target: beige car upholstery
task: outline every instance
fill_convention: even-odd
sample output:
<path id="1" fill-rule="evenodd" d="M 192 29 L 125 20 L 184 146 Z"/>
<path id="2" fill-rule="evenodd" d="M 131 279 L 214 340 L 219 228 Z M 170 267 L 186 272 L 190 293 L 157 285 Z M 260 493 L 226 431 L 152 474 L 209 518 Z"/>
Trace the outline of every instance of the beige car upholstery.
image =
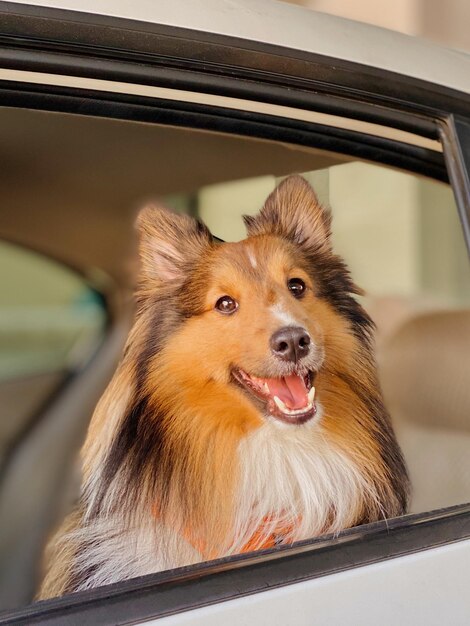
<path id="1" fill-rule="evenodd" d="M 53 393 L 60 385 L 67 374 L 62 371 L 48 372 L 7 380 L 0 381 L 0 406 L 2 410 L 2 416 L 0 420 L 0 468 L 16 442 L 26 430 L 30 427 L 36 416 Z"/>
<path id="2" fill-rule="evenodd" d="M 384 395 L 409 467 L 413 486 L 412 511 L 416 512 L 434 509 L 470 501 L 470 371 L 468 367 L 470 348 L 470 310 L 457 311 L 443 311 L 419 315 L 404 323 L 382 346 L 379 358 Z"/>

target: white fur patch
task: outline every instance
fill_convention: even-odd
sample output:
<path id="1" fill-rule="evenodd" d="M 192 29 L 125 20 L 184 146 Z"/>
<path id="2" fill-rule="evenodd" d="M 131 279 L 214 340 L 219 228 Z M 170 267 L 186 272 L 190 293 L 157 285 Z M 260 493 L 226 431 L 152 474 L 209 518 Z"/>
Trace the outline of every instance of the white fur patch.
<path id="1" fill-rule="evenodd" d="M 287 326 L 302 326 L 302 324 L 297 320 L 278 303 L 270 307 L 270 310 L 274 317 L 280 321 Z"/>
<path id="2" fill-rule="evenodd" d="M 239 551 L 266 519 L 273 520 L 271 526 L 266 525 L 266 536 L 270 535 L 278 525 L 296 526 L 295 534 L 287 540 L 292 541 L 314 537 L 327 532 L 337 532 L 353 524 L 365 496 L 378 502 L 378 495 L 353 461 L 331 443 L 321 425 L 321 415 L 309 423 L 279 429 L 272 419 L 241 443 L 240 450 L 242 476 L 238 495 L 237 512 L 234 532 L 235 540 L 230 549 L 230 554 Z"/>
<path id="3" fill-rule="evenodd" d="M 253 268 L 256 269 L 258 264 L 257 265 L 257 260 L 254 251 L 249 247 L 247 247 L 247 255 L 250 262 Z"/>

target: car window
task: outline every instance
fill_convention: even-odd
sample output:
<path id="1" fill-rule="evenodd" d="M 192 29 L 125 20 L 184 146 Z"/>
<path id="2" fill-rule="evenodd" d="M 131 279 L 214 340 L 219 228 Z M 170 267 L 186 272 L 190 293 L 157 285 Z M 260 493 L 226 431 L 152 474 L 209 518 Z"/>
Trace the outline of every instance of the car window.
<path id="1" fill-rule="evenodd" d="M 135 282 L 134 220 L 138 208 L 151 199 L 204 220 L 215 235 L 229 242 L 245 237 L 242 214 L 256 214 L 269 194 L 285 176 L 298 172 L 312 184 L 321 202 L 332 207 L 334 248 L 344 256 L 365 296 L 359 296 L 377 325 L 377 357 L 386 402 L 409 467 L 413 486 L 411 512 L 425 511 L 466 501 L 470 498 L 470 467 L 466 455 L 470 443 L 469 398 L 462 374 L 468 366 L 464 339 L 469 327 L 470 296 L 465 248 L 451 186 L 390 167 L 323 150 L 245 137 L 73 115 L 63 115 L 17 109 L 0 116 L 5 129 L 3 148 L 9 156 L 21 135 L 35 157 L 25 164 L 30 187 L 21 189 L 13 176 L 6 177 L 0 194 L 18 210 L 0 219 L 3 229 L 25 235 L 44 251 L 50 250 L 86 271 L 98 266 L 119 284 L 115 297 L 131 300 Z M 85 365 L 100 344 L 107 318 L 102 299 L 86 280 L 61 263 L 4 241 L 0 246 L 0 274 L 4 288 L 0 298 L 0 399 L 4 407 L 0 435 L 4 459 L 71 374 Z M 6 608 L 21 604 L 10 592 L 18 590 L 31 600 L 39 578 L 39 557 L 32 556 L 36 569 L 21 561 L 21 551 L 9 542 L 8 567 L 3 569 L 10 586 L 1 601 Z M 39 555 L 56 522 L 39 518 L 30 524 L 42 528 L 36 547 Z M 60 511 L 62 517 L 75 505 L 79 497 L 78 479 Z M 28 230 L 32 197 L 42 214 L 33 233 Z M 76 437 L 67 460 L 71 467 L 77 463 L 82 434 Z M 49 168 L 58 174 L 53 186 L 43 182 Z M 74 402 L 87 404 L 86 390 L 74 398 Z M 12 563 L 18 564 L 18 578 L 9 575 Z M 93 410 L 86 407 L 86 423 Z"/>

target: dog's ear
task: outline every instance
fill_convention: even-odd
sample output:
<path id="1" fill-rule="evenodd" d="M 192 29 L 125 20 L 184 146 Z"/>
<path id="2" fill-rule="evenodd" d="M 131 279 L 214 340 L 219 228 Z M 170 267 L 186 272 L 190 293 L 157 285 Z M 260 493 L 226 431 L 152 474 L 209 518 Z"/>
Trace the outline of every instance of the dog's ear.
<path id="1" fill-rule="evenodd" d="M 249 236 L 268 234 L 281 236 L 299 244 L 318 251 L 331 249 L 331 212 L 321 205 L 313 189 L 305 179 L 297 175 L 293 175 L 283 180 L 267 199 L 260 213 L 256 216 L 243 216 Z"/>
<path id="2" fill-rule="evenodd" d="M 170 282 L 176 283 L 184 279 L 187 272 L 212 244 L 212 235 L 205 225 L 193 218 L 187 215 L 175 213 L 163 207 L 155 205 L 150 205 L 141 210 L 137 219 L 137 226 L 140 236 L 140 256 L 143 275 L 150 280 L 166 283 Z"/>

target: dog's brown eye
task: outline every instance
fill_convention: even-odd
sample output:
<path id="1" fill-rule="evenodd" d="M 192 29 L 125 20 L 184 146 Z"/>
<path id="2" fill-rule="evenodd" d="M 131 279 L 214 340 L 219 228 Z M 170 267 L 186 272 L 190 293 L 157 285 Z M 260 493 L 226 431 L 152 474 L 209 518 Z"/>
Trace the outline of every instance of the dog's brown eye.
<path id="1" fill-rule="evenodd" d="M 306 287 L 305 283 L 302 279 L 298 278 L 293 278 L 288 281 L 288 288 L 291 292 L 296 298 L 301 298 L 304 294 Z"/>
<path id="2" fill-rule="evenodd" d="M 215 308 L 220 312 L 226 314 L 231 314 L 236 311 L 238 307 L 238 303 L 234 299 L 229 296 L 223 296 L 216 301 Z"/>

